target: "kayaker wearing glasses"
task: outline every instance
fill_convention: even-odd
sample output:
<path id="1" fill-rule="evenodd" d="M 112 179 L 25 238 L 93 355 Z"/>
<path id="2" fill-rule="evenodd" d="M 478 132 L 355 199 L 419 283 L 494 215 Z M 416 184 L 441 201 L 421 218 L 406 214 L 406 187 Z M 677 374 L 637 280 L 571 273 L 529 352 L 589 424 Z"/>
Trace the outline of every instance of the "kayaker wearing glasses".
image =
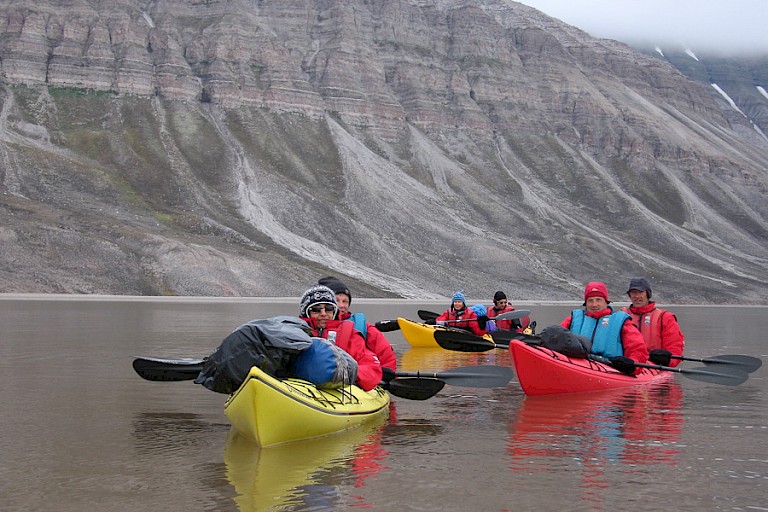
<path id="1" fill-rule="evenodd" d="M 486 311 L 489 319 L 493 319 L 497 316 L 509 312 L 516 310 L 509 302 L 506 295 L 503 291 L 497 291 L 494 295 L 493 299 L 494 305 Z M 530 318 L 526 316 L 518 320 L 494 320 L 497 328 L 500 329 L 521 331 L 529 326 L 530 322 Z"/>
<path id="2" fill-rule="evenodd" d="M 382 380 L 382 368 L 376 355 L 366 348 L 364 336 L 354 326 L 352 322 L 338 319 L 339 310 L 334 292 L 326 286 L 316 285 L 305 291 L 300 300 L 299 311 L 300 317 L 312 328 L 312 335 L 326 339 L 352 356 L 358 366 L 356 385 L 367 391 L 376 387 Z"/>

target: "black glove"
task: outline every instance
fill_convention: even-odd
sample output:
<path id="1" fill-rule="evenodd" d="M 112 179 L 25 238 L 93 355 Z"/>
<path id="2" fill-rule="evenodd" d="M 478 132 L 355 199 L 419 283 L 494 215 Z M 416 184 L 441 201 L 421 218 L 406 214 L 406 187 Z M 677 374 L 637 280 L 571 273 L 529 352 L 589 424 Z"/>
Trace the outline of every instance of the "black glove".
<path id="1" fill-rule="evenodd" d="M 478 317 L 478 324 L 481 330 L 485 330 L 486 328 L 487 323 L 489 319 L 487 315 L 483 315 Z"/>
<path id="2" fill-rule="evenodd" d="M 655 349 L 650 351 L 649 356 L 649 360 L 655 364 L 665 366 L 669 366 L 671 359 L 672 354 L 670 351 L 662 349 Z"/>
<path id="3" fill-rule="evenodd" d="M 396 378 L 396 373 L 393 369 L 386 367 L 382 367 L 382 371 L 383 375 L 382 380 L 387 383 Z"/>
<path id="4" fill-rule="evenodd" d="M 401 329 L 400 328 L 397 320 L 385 320 L 379 321 L 373 325 L 382 332 L 389 332 Z"/>
<path id="5" fill-rule="evenodd" d="M 617 356 L 609 358 L 612 365 L 618 371 L 627 375 L 633 375 L 635 370 L 635 362 L 631 359 L 627 357 L 623 356 Z"/>

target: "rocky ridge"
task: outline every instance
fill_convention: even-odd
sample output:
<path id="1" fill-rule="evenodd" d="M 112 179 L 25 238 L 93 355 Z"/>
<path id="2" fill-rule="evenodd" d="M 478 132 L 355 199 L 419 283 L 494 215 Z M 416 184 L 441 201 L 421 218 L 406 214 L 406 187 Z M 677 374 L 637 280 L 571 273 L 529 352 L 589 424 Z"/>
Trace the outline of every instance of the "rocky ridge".
<path id="1" fill-rule="evenodd" d="M 646 274 L 657 284 L 662 300 L 684 302 L 766 302 L 768 146 L 764 116 L 754 107 L 739 117 L 713 88 L 684 76 L 668 61 L 613 41 L 599 40 L 523 5 L 505 1 L 193 1 L 9 2 L 0 2 L 0 59 L 2 79 L 0 122 L 0 292 L 296 296 L 321 274 L 340 273 L 361 296 L 441 297 L 463 288 L 472 297 L 487 297 L 500 287 L 515 299 L 575 299 L 585 281 L 602 277 L 618 295 L 631 275 Z"/>

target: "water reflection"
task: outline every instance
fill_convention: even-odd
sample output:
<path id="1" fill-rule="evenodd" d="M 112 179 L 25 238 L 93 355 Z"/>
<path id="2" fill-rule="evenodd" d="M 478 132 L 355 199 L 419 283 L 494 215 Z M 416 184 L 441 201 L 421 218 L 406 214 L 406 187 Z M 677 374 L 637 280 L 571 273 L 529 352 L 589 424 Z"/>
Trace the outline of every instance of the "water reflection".
<path id="1" fill-rule="evenodd" d="M 476 365 L 494 365 L 511 366 L 511 359 L 507 350 L 499 350 L 477 353 L 470 353 L 452 352 L 438 347 L 436 348 L 410 348 L 398 357 L 398 371 L 414 372 L 418 371 L 437 372 L 461 366 Z"/>
<path id="2" fill-rule="evenodd" d="M 387 453 L 381 445 L 381 424 L 387 420 L 383 418 L 365 425 L 334 435 L 310 440 L 263 448 L 254 442 L 232 431 L 228 437 L 224 453 L 226 476 L 238 494 L 235 500 L 240 511 L 285 510 L 336 510 L 344 499 L 352 499 L 357 506 L 369 506 L 361 496 L 353 491 L 351 498 L 340 491 L 340 486 L 345 485 L 355 488 L 365 486 L 366 479 L 382 470 Z"/>
<path id="3" fill-rule="evenodd" d="M 581 499 L 586 502 L 600 502 L 603 491 L 610 486 L 605 472 L 609 466 L 646 466 L 662 464 L 675 466 L 681 457 L 681 449 L 677 446 L 685 425 L 682 414 L 683 396 L 681 385 L 673 380 L 659 385 L 627 390 L 541 397 L 526 397 L 510 425 L 507 446 L 512 472 L 533 475 L 539 472 L 564 472 L 580 480 Z"/>

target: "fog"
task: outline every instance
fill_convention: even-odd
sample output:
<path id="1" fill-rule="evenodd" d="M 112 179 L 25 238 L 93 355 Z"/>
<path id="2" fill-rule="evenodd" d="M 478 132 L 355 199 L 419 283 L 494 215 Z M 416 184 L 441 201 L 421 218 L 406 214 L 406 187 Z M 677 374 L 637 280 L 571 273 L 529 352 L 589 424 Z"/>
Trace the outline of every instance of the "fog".
<path id="1" fill-rule="evenodd" d="M 689 48 L 695 51 L 707 51 L 727 53 L 743 52 L 768 53 L 768 32 L 765 28 L 765 21 L 768 17 L 768 2 L 764 0 L 676 0 L 672 3 L 668 0 L 520 0 L 525 4 L 577 27 L 597 37 L 614 39 L 628 43 L 648 43 L 671 49 Z"/>

